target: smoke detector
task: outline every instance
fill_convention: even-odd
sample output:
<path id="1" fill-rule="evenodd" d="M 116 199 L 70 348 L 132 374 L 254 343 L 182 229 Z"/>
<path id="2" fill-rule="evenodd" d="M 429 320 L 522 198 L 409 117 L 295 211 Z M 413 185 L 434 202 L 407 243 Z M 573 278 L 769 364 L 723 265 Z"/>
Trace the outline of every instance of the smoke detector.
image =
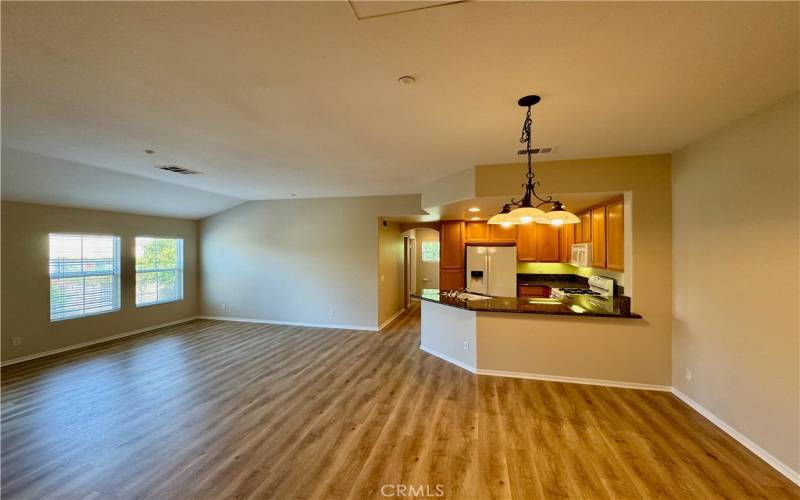
<path id="1" fill-rule="evenodd" d="M 409 75 L 405 75 L 398 78 L 398 82 L 402 84 L 407 86 L 409 85 L 413 85 L 416 81 L 414 77 Z"/>

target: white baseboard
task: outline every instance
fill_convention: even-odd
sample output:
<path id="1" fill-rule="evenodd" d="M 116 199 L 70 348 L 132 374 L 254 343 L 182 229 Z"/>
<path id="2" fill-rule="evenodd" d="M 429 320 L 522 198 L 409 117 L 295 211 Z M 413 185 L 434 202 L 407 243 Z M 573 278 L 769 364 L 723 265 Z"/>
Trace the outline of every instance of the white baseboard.
<path id="1" fill-rule="evenodd" d="M 451 357 L 443 354 L 435 350 L 420 344 L 420 349 L 430 354 L 448 362 L 455 365 L 460 367 L 472 373 L 477 373 L 476 368 L 468 364 Z"/>
<path id="2" fill-rule="evenodd" d="M 241 322 L 267 324 L 271 324 L 291 326 L 299 326 L 321 328 L 357 330 L 374 331 L 378 331 L 378 327 L 373 326 L 353 325 L 330 324 L 284 321 L 246 318 L 219 316 L 201 316 L 198 318 L 202 319 Z"/>
<path id="3" fill-rule="evenodd" d="M 403 313 L 406 311 L 406 308 L 401 308 L 399 311 L 385 321 L 379 326 L 378 330 L 382 330 L 383 329 Z"/>
<path id="4" fill-rule="evenodd" d="M 672 387 L 668 386 L 630 382 L 599 379 L 595 379 L 563 376 L 521 372 L 479 369 L 475 372 L 480 375 L 484 375 L 525 379 L 578 384 L 621 388 L 670 392 Z"/>
<path id="5" fill-rule="evenodd" d="M 7 366 L 35 359 L 78 349 L 85 347 L 139 334 L 161 328 L 175 325 L 200 318 L 195 316 L 155 325 L 98 339 L 77 344 L 30 355 L 11 359 L 0 363 L 0 366 Z"/>
<path id="6" fill-rule="evenodd" d="M 796 484 L 800 487 L 800 472 L 795 471 L 749 439 L 710 411 L 677 389 L 673 387 L 671 392 L 677 397 L 730 436 L 748 449 L 772 467 Z"/>

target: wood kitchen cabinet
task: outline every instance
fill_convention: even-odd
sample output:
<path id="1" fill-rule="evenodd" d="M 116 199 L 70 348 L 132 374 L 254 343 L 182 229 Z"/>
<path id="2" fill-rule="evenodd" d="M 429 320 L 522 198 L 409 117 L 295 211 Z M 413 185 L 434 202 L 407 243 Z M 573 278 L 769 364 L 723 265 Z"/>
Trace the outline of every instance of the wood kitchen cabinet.
<path id="1" fill-rule="evenodd" d="M 489 234 L 488 223 L 481 221 L 469 221 L 465 223 L 466 238 L 466 242 L 485 242 L 489 241 Z"/>
<path id="2" fill-rule="evenodd" d="M 576 224 L 567 224 L 559 227 L 559 235 L 560 257 L 559 261 L 563 263 L 569 263 L 571 259 L 571 246 L 574 242 L 575 228 Z"/>
<path id="3" fill-rule="evenodd" d="M 619 199 L 606 205 L 606 268 L 620 271 L 624 270 L 624 203 L 623 199 Z"/>
<path id="4" fill-rule="evenodd" d="M 506 227 L 499 224 L 487 224 L 488 227 L 489 241 L 493 243 L 513 243 L 516 241 L 517 231 L 517 226 L 513 225 Z"/>
<path id="5" fill-rule="evenodd" d="M 550 297 L 551 289 L 549 286 L 543 285 L 518 285 L 518 296 L 522 298 L 546 298 Z"/>
<path id="6" fill-rule="evenodd" d="M 439 287 L 444 290 L 465 288 L 465 234 L 466 230 L 464 221 L 442 221 L 440 229 L 440 274 Z"/>
<path id="7" fill-rule="evenodd" d="M 532 223 L 519 225 L 517 228 L 517 260 L 531 262 L 559 262 L 560 255 L 559 250 L 559 234 L 558 227 L 549 225 Z"/>
<path id="8" fill-rule="evenodd" d="M 465 223 L 465 241 L 468 243 L 514 243 L 516 238 L 516 226 L 504 227 L 500 225 L 488 224 L 483 221 L 469 221 Z"/>
<path id="9" fill-rule="evenodd" d="M 517 261 L 536 262 L 538 258 L 536 236 L 535 223 L 530 223 L 528 224 L 520 225 L 517 230 L 517 239 L 516 243 L 517 251 Z"/>
<path id="10" fill-rule="evenodd" d="M 592 254 L 592 267 L 606 268 L 606 207 L 602 206 L 591 209 L 591 232 Z"/>
<path id="11" fill-rule="evenodd" d="M 560 258 L 559 249 L 559 227 L 546 224 L 542 224 L 530 223 L 535 227 L 537 262 L 559 262 Z"/>
<path id="12" fill-rule="evenodd" d="M 581 238 L 577 243 L 592 243 L 592 225 L 591 210 L 583 213 L 578 216 L 580 220 L 578 229 L 580 230 L 580 235 L 576 234 L 576 238 Z"/>
<path id="13" fill-rule="evenodd" d="M 440 273 L 439 288 L 442 290 L 453 290 L 465 288 L 465 268 L 460 268 L 444 269 L 440 268 Z"/>

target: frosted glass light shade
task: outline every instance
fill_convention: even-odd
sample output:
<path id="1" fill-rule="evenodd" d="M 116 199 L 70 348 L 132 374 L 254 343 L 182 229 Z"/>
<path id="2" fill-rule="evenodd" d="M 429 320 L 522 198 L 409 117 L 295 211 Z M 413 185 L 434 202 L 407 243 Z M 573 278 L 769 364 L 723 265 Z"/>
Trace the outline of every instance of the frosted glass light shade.
<path id="1" fill-rule="evenodd" d="M 495 215 L 488 219 L 487 224 L 514 224 L 509 218 L 509 213 L 500 213 Z"/>
<path id="2" fill-rule="evenodd" d="M 534 221 L 541 221 L 546 220 L 546 214 L 542 210 L 532 207 L 522 207 L 512 210 L 509 214 L 509 221 L 519 224 L 525 224 Z"/>
<path id="3" fill-rule="evenodd" d="M 575 215 L 565 210 L 553 210 L 546 213 L 547 222 L 542 223 L 548 223 L 553 225 L 572 224 L 576 224 L 581 220 Z"/>

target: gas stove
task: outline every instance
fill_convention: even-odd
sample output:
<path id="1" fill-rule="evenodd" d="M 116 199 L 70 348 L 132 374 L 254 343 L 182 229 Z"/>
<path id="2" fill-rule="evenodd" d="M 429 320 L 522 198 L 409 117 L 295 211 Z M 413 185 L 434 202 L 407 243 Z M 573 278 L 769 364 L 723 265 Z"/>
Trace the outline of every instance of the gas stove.
<path id="1" fill-rule="evenodd" d="M 551 298 L 562 298 L 577 295 L 584 295 L 602 297 L 612 297 L 614 294 L 614 280 L 598 276 L 593 276 L 588 279 L 589 288 L 551 288 Z"/>
<path id="2" fill-rule="evenodd" d="M 602 295 L 599 293 L 589 289 L 579 288 L 557 288 L 557 290 L 566 295 L 592 295 L 597 296 Z"/>

